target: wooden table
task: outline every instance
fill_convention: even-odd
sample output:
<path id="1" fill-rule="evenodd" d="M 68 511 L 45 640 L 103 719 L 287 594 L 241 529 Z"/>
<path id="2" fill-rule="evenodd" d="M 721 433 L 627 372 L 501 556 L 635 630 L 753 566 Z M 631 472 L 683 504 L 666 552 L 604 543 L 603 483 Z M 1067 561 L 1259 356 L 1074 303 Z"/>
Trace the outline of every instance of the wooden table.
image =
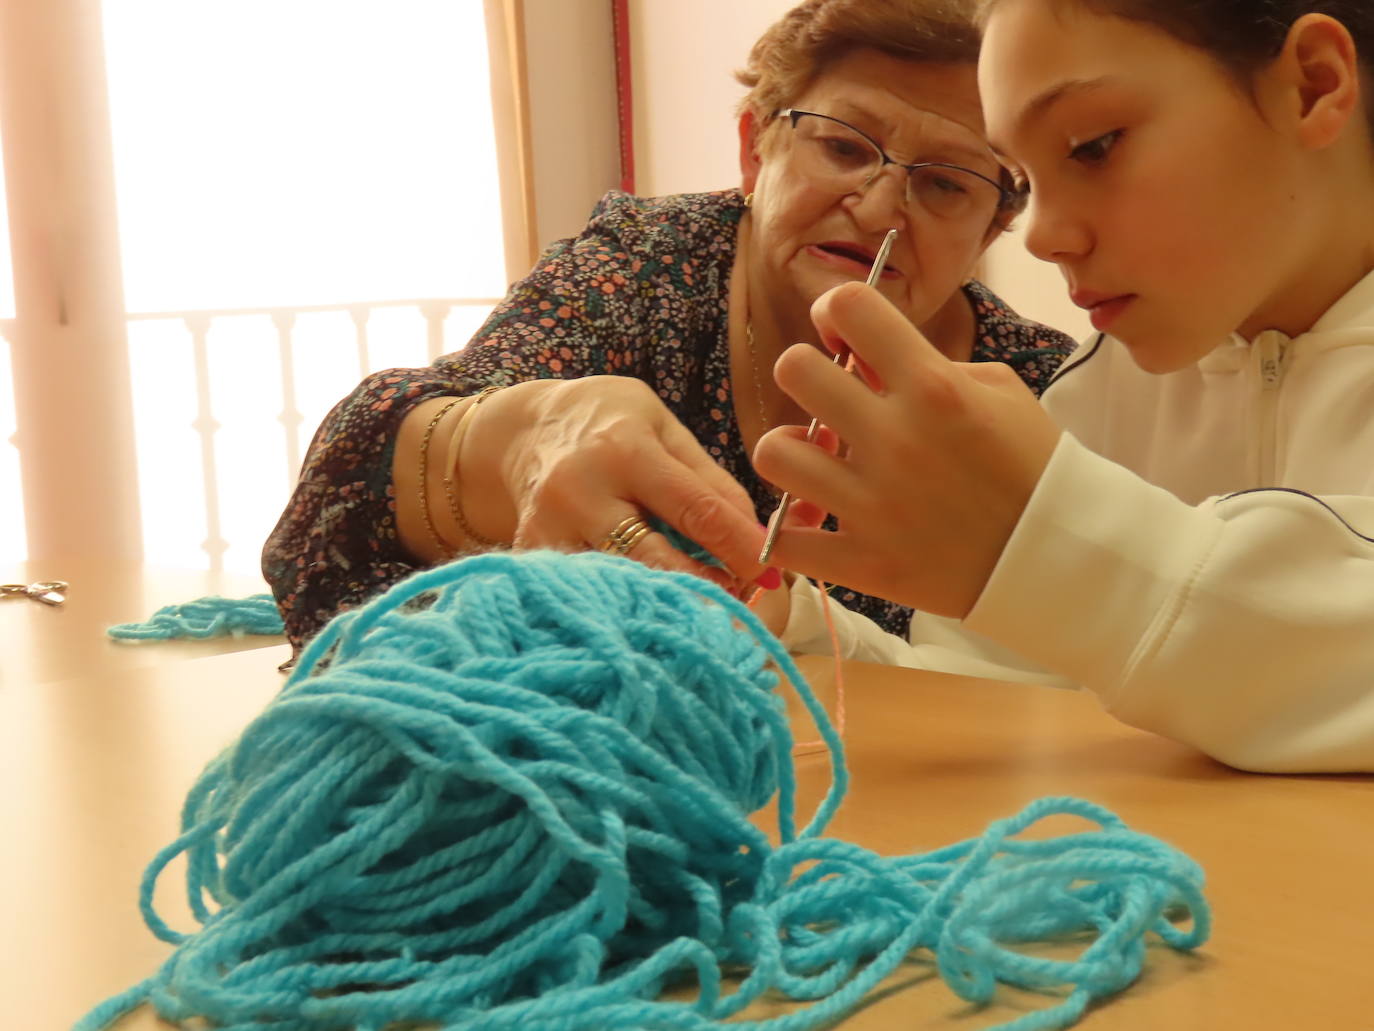
<path id="1" fill-rule="evenodd" d="M 246 574 L 214 574 L 190 570 L 150 569 L 138 563 L 87 559 L 73 560 L 0 564 L 0 583 L 28 583 L 43 580 L 64 580 L 70 584 L 65 603 L 52 607 L 21 596 L 0 599 L 0 688 L 154 665 L 226 652 L 258 648 L 279 643 L 280 637 L 249 636 L 148 644 L 114 641 L 105 634 L 109 625 L 146 620 L 161 607 L 214 594 L 235 598 L 266 592 L 261 576 Z"/>
<path id="2" fill-rule="evenodd" d="M 1173 743 L 1122 726 L 1102 713 L 1092 698 L 1065 692 L 856 664 L 846 666 L 849 720 L 846 738 L 854 784 L 830 831 L 886 853 L 922 851 L 972 835 L 1040 795 L 1072 794 L 1104 804 L 1137 829 L 1162 837 L 1194 856 L 1207 870 L 1215 918 L 1214 939 L 1194 957 L 1153 948 L 1142 981 L 1085 1018 L 1085 1029 L 1198 1029 L 1369 1031 L 1374 1028 L 1374 980 L 1366 970 L 1374 951 L 1374 779 L 1357 777 L 1267 777 L 1234 772 Z M 11 829 L 0 863 L 0 906 L 6 929 L 0 1001 L 15 1028 L 64 1029 L 91 1005 L 151 973 L 168 949 L 144 931 L 135 906 L 137 878 L 153 852 L 174 837 L 178 807 L 197 771 L 279 688 L 280 647 L 122 670 L 0 692 L 0 825 Z M 963 1004 L 920 963 L 893 977 L 889 990 L 843 1023 L 844 1029 L 979 1029 L 1045 1003 L 1009 992 L 981 1013 Z M 827 783 L 826 757 L 812 754 L 798 760 L 803 805 L 814 805 Z M 175 926 L 191 927 L 170 876 L 158 901 Z M 166 1026 L 144 1009 L 119 1024 L 121 1031 L 148 1031 Z M 828 663 L 806 664 L 821 694 L 830 692 Z"/>

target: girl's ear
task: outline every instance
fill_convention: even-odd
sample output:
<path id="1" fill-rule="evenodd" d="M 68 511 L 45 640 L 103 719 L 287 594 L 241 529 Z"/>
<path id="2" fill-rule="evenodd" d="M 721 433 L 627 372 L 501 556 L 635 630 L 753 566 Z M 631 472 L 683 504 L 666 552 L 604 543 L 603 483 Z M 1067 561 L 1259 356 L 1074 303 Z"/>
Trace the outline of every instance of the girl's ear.
<path id="1" fill-rule="evenodd" d="M 1356 45 L 1342 22 L 1322 14 L 1307 14 L 1292 25 L 1278 60 L 1296 103 L 1294 127 L 1299 140 L 1311 149 L 1322 149 L 1336 141 L 1351 118 L 1361 110 L 1360 71 Z"/>
<path id="2" fill-rule="evenodd" d="M 747 108 L 739 117 L 738 129 L 740 145 L 739 159 L 742 178 L 741 189 L 747 195 L 754 192 L 761 165 L 759 154 L 759 143 L 760 127 L 755 112 L 751 109 Z"/>

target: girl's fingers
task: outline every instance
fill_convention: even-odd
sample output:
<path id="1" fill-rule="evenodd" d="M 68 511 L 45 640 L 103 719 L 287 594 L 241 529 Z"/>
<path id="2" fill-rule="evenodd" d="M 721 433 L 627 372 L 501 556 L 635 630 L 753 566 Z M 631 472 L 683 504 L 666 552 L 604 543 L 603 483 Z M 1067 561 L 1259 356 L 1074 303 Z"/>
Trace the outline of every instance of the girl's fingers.
<path id="1" fill-rule="evenodd" d="M 778 536 L 772 558 L 776 565 L 826 583 L 852 584 L 872 581 L 863 574 L 869 563 L 871 549 L 843 530 L 829 531 L 814 527 L 793 527 L 789 518 L 788 529 Z"/>
<path id="2" fill-rule="evenodd" d="M 824 509 L 803 498 L 794 498 L 789 508 L 787 518 L 784 524 L 784 530 L 789 530 L 795 528 L 812 528 L 819 527 L 829 515 Z"/>
<path id="3" fill-rule="evenodd" d="M 762 436 L 754 452 L 754 464 L 759 474 L 820 512 L 843 511 L 849 501 L 863 486 L 852 466 L 847 462 L 805 440 L 805 430 L 800 427 L 779 427 Z"/>
<path id="4" fill-rule="evenodd" d="M 909 377 L 913 368 L 942 368 L 950 363 L 878 290 L 857 282 L 838 286 L 821 295 L 812 306 L 811 317 L 825 346 L 834 353 L 850 352 L 861 363 L 865 380 L 882 385 L 889 390 Z"/>
<path id="5" fill-rule="evenodd" d="M 797 344 L 785 351 L 775 364 L 774 377 L 779 387 L 810 415 L 820 420 L 832 439 L 837 438 L 846 440 L 867 439 L 877 427 L 874 421 L 882 418 L 878 405 L 879 397 L 858 378 L 841 367 L 830 362 L 815 348 L 806 344 Z"/>

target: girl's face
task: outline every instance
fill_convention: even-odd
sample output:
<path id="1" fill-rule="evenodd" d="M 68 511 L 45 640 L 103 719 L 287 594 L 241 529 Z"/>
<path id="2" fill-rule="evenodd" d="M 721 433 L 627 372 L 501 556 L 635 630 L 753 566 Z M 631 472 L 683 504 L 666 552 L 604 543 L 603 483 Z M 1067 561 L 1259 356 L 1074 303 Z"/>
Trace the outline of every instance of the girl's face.
<path id="1" fill-rule="evenodd" d="M 1059 264 L 1075 302 L 1089 311 L 1095 327 L 1121 338 L 1143 370 L 1166 373 L 1192 363 L 1238 330 L 1248 336 L 1270 327 L 1301 333 L 1333 299 L 1300 290 L 1312 241 L 1303 239 L 1306 190 L 1301 190 L 1302 151 L 1287 130 L 1279 87 L 1260 72 L 1251 95 L 1212 57 L 1150 26 L 1047 0 L 1002 0 L 987 26 L 979 72 L 990 141 L 1032 192 L 1024 227 L 1026 244 L 1036 256 Z"/>
<path id="2" fill-rule="evenodd" d="M 905 195 L 905 172 L 890 166 L 865 189 L 837 188 L 808 163 L 804 134 L 816 120 L 793 127 L 785 116 L 760 124 L 747 115 L 742 124 L 743 189 L 755 194 L 752 211 L 754 260 L 751 270 L 785 332 L 795 339 L 814 339 L 809 314 L 811 304 L 825 291 L 842 283 L 864 279 L 889 227 L 899 231 L 877 288 L 918 326 L 949 301 L 995 233 L 989 230 L 995 210 L 978 217 L 935 217 Z M 791 103 L 793 108 L 838 118 L 867 134 L 898 162 L 940 161 L 960 165 L 996 180 L 1001 169 L 985 143 L 974 65 L 913 63 L 877 51 L 857 50 L 834 61 Z"/>

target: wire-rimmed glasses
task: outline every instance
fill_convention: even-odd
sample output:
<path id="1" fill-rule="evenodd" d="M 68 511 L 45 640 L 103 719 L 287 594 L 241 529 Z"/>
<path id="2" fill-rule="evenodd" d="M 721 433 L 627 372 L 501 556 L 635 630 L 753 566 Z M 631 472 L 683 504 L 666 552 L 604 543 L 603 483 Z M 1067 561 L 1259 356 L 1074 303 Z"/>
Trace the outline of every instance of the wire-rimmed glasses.
<path id="1" fill-rule="evenodd" d="M 1022 194 L 974 170 L 943 162 L 902 163 L 890 157 L 877 142 L 859 129 L 833 116 L 792 108 L 779 110 L 778 117 L 786 117 L 794 131 L 795 149 L 802 174 L 843 194 L 866 189 L 888 164 L 905 170 L 904 195 L 906 205 L 950 221 L 982 221 L 986 226 L 1001 212 L 1014 213 L 1024 204 Z"/>

